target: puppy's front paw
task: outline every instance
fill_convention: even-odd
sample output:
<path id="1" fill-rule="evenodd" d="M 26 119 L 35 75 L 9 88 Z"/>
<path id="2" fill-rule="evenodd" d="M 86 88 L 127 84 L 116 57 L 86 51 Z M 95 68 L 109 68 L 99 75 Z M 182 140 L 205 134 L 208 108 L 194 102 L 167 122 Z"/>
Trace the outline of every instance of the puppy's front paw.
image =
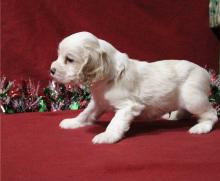
<path id="1" fill-rule="evenodd" d="M 82 127 L 93 124 L 90 122 L 81 122 L 79 121 L 75 118 L 72 119 L 64 119 L 64 120 L 60 122 L 59 126 L 64 129 L 74 129 Z"/>
<path id="2" fill-rule="evenodd" d="M 213 126 L 211 122 L 207 121 L 208 122 L 201 122 L 197 124 L 191 128 L 189 129 L 189 133 L 194 134 L 200 134 L 207 133 L 211 131 Z"/>
<path id="3" fill-rule="evenodd" d="M 94 145 L 95 144 L 110 144 L 118 142 L 122 137 L 123 136 L 112 134 L 114 133 L 106 132 L 107 131 L 104 132 L 99 134 L 94 137 L 92 141 Z"/>

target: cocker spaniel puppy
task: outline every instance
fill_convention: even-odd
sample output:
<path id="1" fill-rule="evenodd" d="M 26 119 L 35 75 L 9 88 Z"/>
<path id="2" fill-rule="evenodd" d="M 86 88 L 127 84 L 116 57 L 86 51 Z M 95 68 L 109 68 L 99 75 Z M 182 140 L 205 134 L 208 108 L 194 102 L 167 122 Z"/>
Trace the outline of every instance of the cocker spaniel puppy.
<path id="1" fill-rule="evenodd" d="M 114 143 L 122 139 L 126 131 L 128 131 L 132 122 L 138 117 L 143 117 L 146 119 L 152 119 L 159 118 L 165 114 L 174 111 L 171 116 L 172 119 L 180 119 L 188 112 L 198 117 L 198 123 L 188 130 L 190 133 L 195 134 L 207 133 L 211 131 L 214 125 L 218 120 L 216 111 L 210 104 L 208 100 L 208 96 L 210 92 L 210 82 L 209 75 L 206 70 L 195 64 L 184 60 L 166 60 L 149 63 L 129 58 L 127 54 L 120 52 L 109 43 L 100 39 L 88 32 L 79 32 L 67 37 L 59 44 L 57 60 L 52 63 L 51 68 L 51 76 L 57 81 L 63 83 L 88 84 L 90 87 L 92 98 L 86 109 L 75 118 L 65 119 L 60 123 L 60 127 L 64 129 L 73 129 L 92 124 L 95 121 L 105 112 L 115 110 L 115 115 L 104 132 L 95 136 L 92 141 L 94 144 L 109 143 Z"/>

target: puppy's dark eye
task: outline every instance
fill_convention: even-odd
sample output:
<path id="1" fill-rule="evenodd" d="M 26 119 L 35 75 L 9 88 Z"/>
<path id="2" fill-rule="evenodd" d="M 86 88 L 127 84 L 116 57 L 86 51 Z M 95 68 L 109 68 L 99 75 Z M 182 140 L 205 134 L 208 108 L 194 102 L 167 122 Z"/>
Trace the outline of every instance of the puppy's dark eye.
<path id="1" fill-rule="evenodd" d="M 65 61 L 70 63 L 74 62 L 74 60 L 68 57 L 67 56 L 65 60 L 67 60 Z"/>

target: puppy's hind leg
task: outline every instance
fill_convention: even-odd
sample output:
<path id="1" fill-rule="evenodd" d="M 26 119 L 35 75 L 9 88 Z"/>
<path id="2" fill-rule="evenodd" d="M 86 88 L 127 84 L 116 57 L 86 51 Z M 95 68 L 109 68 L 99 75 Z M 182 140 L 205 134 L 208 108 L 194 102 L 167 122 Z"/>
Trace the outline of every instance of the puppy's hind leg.
<path id="1" fill-rule="evenodd" d="M 208 100 L 208 93 L 200 88 L 199 90 L 198 87 L 193 85 L 188 85 L 184 87 L 183 86 L 181 98 L 185 107 L 186 110 L 195 115 L 198 117 L 198 123 L 191 128 L 189 129 L 189 133 L 194 134 L 198 134 L 207 133 L 211 131 L 214 125 L 218 120 L 217 113 L 215 109 L 211 106 Z"/>
<path id="2" fill-rule="evenodd" d="M 198 134 L 207 133 L 211 131 L 215 123 L 218 121 L 217 114 L 216 110 L 210 106 L 207 110 L 207 111 L 204 112 L 197 115 L 199 117 L 198 122 L 198 123 L 191 128 L 189 129 L 189 133 L 194 134 Z"/>

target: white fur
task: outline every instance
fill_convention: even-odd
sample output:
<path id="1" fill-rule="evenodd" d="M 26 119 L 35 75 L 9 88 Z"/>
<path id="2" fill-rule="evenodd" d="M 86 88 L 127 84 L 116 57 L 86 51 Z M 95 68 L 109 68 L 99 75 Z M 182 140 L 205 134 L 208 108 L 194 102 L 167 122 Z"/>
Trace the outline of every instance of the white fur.
<path id="1" fill-rule="evenodd" d="M 153 119 L 158 118 L 167 113 L 172 111 L 179 110 L 179 115 L 183 113 L 183 110 L 195 115 L 198 117 L 198 123 L 189 130 L 190 133 L 198 134 L 210 132 L 217 120 L 217 114 L 215 109 L 213 109 L 208 100 L 210 85 L 209 76 L 206 70 L 195 64 L 184 60 L 164 60 L 151 63 L 138 61 L 130 58 L 125 54 L 117 50 L 109 43 L 96 37 L 90 33 L 86 32 L 81 32 L 72 35 L 64 39 L 59 45 L 58 56 L 57 60 L 52 63 L 51 68 L 56 68 L 56 73 L 52 75 L 55 80 L 64 83 L 72 82 L 77 83 L 86 83 L 90 85 L 92 99 L 87 108 L 75 118 L 62 120 L 60 127 L 66 129 L 72 129 L 88 125 L 97 120 L 100 115 L 107 111 L 114 110 L 115 115 L 104 132 L 94 137 L 93 143 L 114 143 L 120 140 L 129 129 L 132 122 L 136 117 L 140 116 L 146 119 Z M 73 62 L 66 62 L 66 55 L 75 61 Z M 178 111 L 176 111 L 173 119 L 178 118 Z"/>

